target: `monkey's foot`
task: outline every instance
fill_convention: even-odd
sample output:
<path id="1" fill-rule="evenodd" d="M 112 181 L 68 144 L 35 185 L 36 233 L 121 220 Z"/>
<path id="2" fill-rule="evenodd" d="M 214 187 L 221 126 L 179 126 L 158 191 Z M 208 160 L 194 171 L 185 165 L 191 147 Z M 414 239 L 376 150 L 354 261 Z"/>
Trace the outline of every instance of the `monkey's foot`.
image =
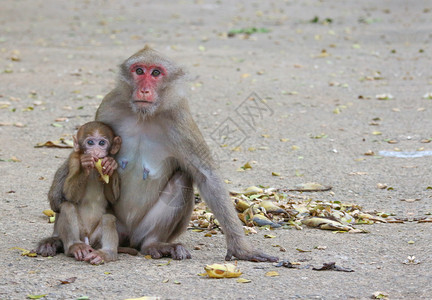
<path id="1" fill-rule="evenodd" d="M 149 245 L 141 248 L 141 253 L 145 255 L 150 255 L 154 259 L 165 257 L 171 257 L 176 260 L 190 259 L 191 255 L 187 249 L 183 245 L 179 243 L 154 243 Z"/>
<path id="2" fill-rule="evenodd" d="M 226 255 L 225 260 L 230 261 L 233 256 L 241 260 L 246 260 L 254 262 L 276 262 L 280 259 L 277 257 L 268 255 L 259 251 L 234 251 L 228 250 Z"/>
<path id="3" fill-rule="evenodd" d="M 40 241 L 36 250 L 36 253 L 45 257 L 48 256 L 54 256 L 58 253 L 62 252 L 63 250 L 63 245 L 61 239 L 58 237 L 50 237 L 44 239 Z"/>
<path id="4" fill-rule="evenodd" d="M 84 243 L 75 243 L 69 247 L 68 254 L 74 256 L 76 260 L 81 261 L 83 261 L 88 254 L 94 251 L 94 249 L 90 246 Z"/>
<path id="5" fill-rule="evenodd" d="M 107 262 L 116 260 L 117 256 L 117 254 L 111 253 L 106 252 L 102 250 L 96 250 L 86 255 L 86 258 L 85 256 L 84 261 L 86 261 L 93 265 L 99 265 L 104 263 Z"/>

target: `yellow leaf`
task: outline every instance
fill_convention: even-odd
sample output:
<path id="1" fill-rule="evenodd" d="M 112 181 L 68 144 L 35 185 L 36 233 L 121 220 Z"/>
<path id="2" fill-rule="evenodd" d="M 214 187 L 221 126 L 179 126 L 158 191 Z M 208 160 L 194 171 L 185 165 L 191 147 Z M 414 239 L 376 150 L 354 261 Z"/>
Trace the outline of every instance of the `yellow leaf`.
<path id="1" fill-rule="evenodd" d="M 30 299 L 40 299 L 46 296 L 48 294 L 44 294 L 42 295 L 27 295 L 27 298 Z"/>
<path id="2" fill-rule="evenodd" d="M 237 282 L 240 283 L 250 283 L 251 281 L 251 280 L 243 278 L 241 278 L 237 279 Z"/>
<path id="3" fill-rule="evenodd" d="M 44 214 L 49 217 L 51 217 L 55 216 L 55 212 L 54 211 L 50 209 L 47 209 L 43 211 L 43 215 Z"/>
<path id="4" fill-rule="evenodd" d="M 320 58 L 324 58 L 329 56 L 330 54 L 324 49 L 323 49 L 320 54 L 315 57 Z"/>
<path id="5" fill-rule="evenodd" d="M 260 188 L 255 186 L 251 186 L 247 188 L 242 192 L 241 192 L 242 194 L 247 195 L 258 194 L 263 193 L 263 189 Z"/>
<path id="6" fill-rule="evenodd" d="M 372 134 L 375 135 L 382 135 L 382 132 L 378 131 L 373 131 Z"/>
<path id="7" fill-rule="evenodd" d="M 280 276 L 279 275 L 279 273 L 275 271 L 270 271 L 266 273 L 265 276 L 270 277 Z"/>
<path id="8" fill-rule="evenodd" d="M 252 167 L 250 163 L 251 162 L 248 162 L 241 167 L 244 171 L 245 170 L 252 169 Z"/>
<path id="9" fill-rule="evenodd" d="M 171 260 L 172 259 L 168 260 L 166 263 L 162 263 L 156 265 L 158 266 L 165 266 L 170 264 Z"/>
<path id="10" fill-rule="evenodd" d="M 35 252 L 28 250 L 18 247 L 13 247 L 9 249 L 12 250 L 17 250 L 21 251 L 21 256 L 36 257 L 37 257 L 37 254 Z"/>

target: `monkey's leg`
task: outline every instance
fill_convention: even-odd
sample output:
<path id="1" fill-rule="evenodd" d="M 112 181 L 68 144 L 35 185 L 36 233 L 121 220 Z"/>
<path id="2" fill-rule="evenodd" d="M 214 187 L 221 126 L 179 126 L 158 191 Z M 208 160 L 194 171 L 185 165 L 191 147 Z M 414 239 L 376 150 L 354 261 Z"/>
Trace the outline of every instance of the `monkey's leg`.
<path id="1" fill-rule="evenodd" d="M 189 222 L 194 204 L 193 195 L 192 181 L 190 177 L 181 171 L 177 171 L 171 178 L 163 189 L 157 202 L 145 216 L 131 236 L 131 242 L 132 246 L 141 244 L 141 253 L 150 255 L 154 258 L 160 258 L 164 256 L 170 256 L 174 259 L 181 260 L 181 259 L 192 258 L 190 254 L 181 243 L 171 243 L 178 235 L 185 231 Z"/>
<path id="2" fill-rule="evenodd" d="M 69 202 L 65 202 L 61 204 L 60 212 L 58 219 L 58 228 L 59 236 L 63 243 L 66 255 L 70 256 L 74 256 L 76 260 L 83 260 L 86 255 L 93 250 L 91 246 L 86 244 L 80 240 L 80 224 L 78 218 L 78 214 L 75 205 Z"/>
<path id="3" fill-rule="evenodd" d="M 58 219 L 60 215 L 60 213 L 58 213 L 54 224 L 54 228 L 53 233 L 51 237 L 45 238 L 40 241 L 39 242 L 37 247 L 36 252 L 37 253 L 45 257 L 48 256 L 54 256 L 58 253 L 64 252 L 63 251 L 63 244 L 59 236 L 58 231 Z"/>
<path id="4" fill-rule="evenodd" d="M 95 236 L 92 235 L 91 240 L 95 239 L 95 238 L 99 239 L 102 246 L 101 249 L 88 253 L 84 259 L 85 260 L 92 264 L 103 264 L 101 263 L 117 260 L 117 251 L 119 240 L 116 228 L 116 217 L 110 214 L 106 214 L 102 216 L 102 220 L 100 226 L 95 231 Z"/>

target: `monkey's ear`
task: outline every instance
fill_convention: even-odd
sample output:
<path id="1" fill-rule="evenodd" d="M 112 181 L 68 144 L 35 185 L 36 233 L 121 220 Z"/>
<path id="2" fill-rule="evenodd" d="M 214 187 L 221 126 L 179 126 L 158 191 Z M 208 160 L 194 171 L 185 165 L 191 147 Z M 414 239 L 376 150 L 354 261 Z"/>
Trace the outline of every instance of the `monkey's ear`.
<path id="1" fill-rule="evenodd" d="M 79 144 L 76 136 L 73 136 L 74 151 L 77 152 L 81 151 L 80 150 L 80 146 Z"/>
<path id="2" fill-rule="evenodd" d="M 113 144 L 111 148 L 110 153 L 111 155 L 115 155 L 120 149 L 122 141 L 120 136 L 115 136 L 113 140 Z"/>
<path id="3" fill-rule="evenodd" d="M 175 80 L 181 77 L 184 77 L 186 74 L 186 72 L 179 68 L 180 69 L 175 70 L 173 74 L 172 75 L 172 79 Z"/>

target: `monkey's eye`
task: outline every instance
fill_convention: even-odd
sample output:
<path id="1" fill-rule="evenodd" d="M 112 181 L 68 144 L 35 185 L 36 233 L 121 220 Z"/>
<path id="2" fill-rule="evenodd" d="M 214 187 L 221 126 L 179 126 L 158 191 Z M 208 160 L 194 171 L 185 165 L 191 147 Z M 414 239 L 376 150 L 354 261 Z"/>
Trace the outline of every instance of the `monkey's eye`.
<path id="1" fill-rule="evenodd" d="M 92 140 L 88 140 L 87 143 L 88 145 L 93 146 L 94 145 L 94 141 Z"/>
<path id="2" fill-rule="evenodd" d="M 137 68 L 135 71 L 137 75 L 141 75 L 144 74 L 144 70 L 141 68 Z"/>
<path id="3" fill-rule="evenodd" d="M 154 77 L 156 77 L 160 75 L 162 73 L 158 70 L 156 69 L 152 71 L 151 75 Z"/>
<path id="4" fill-rule="evenodd" d="M 103 141 L 99 141 L 99 146 L 103 146 L 107 143 L 106 142 L 102 140 Z"/>

